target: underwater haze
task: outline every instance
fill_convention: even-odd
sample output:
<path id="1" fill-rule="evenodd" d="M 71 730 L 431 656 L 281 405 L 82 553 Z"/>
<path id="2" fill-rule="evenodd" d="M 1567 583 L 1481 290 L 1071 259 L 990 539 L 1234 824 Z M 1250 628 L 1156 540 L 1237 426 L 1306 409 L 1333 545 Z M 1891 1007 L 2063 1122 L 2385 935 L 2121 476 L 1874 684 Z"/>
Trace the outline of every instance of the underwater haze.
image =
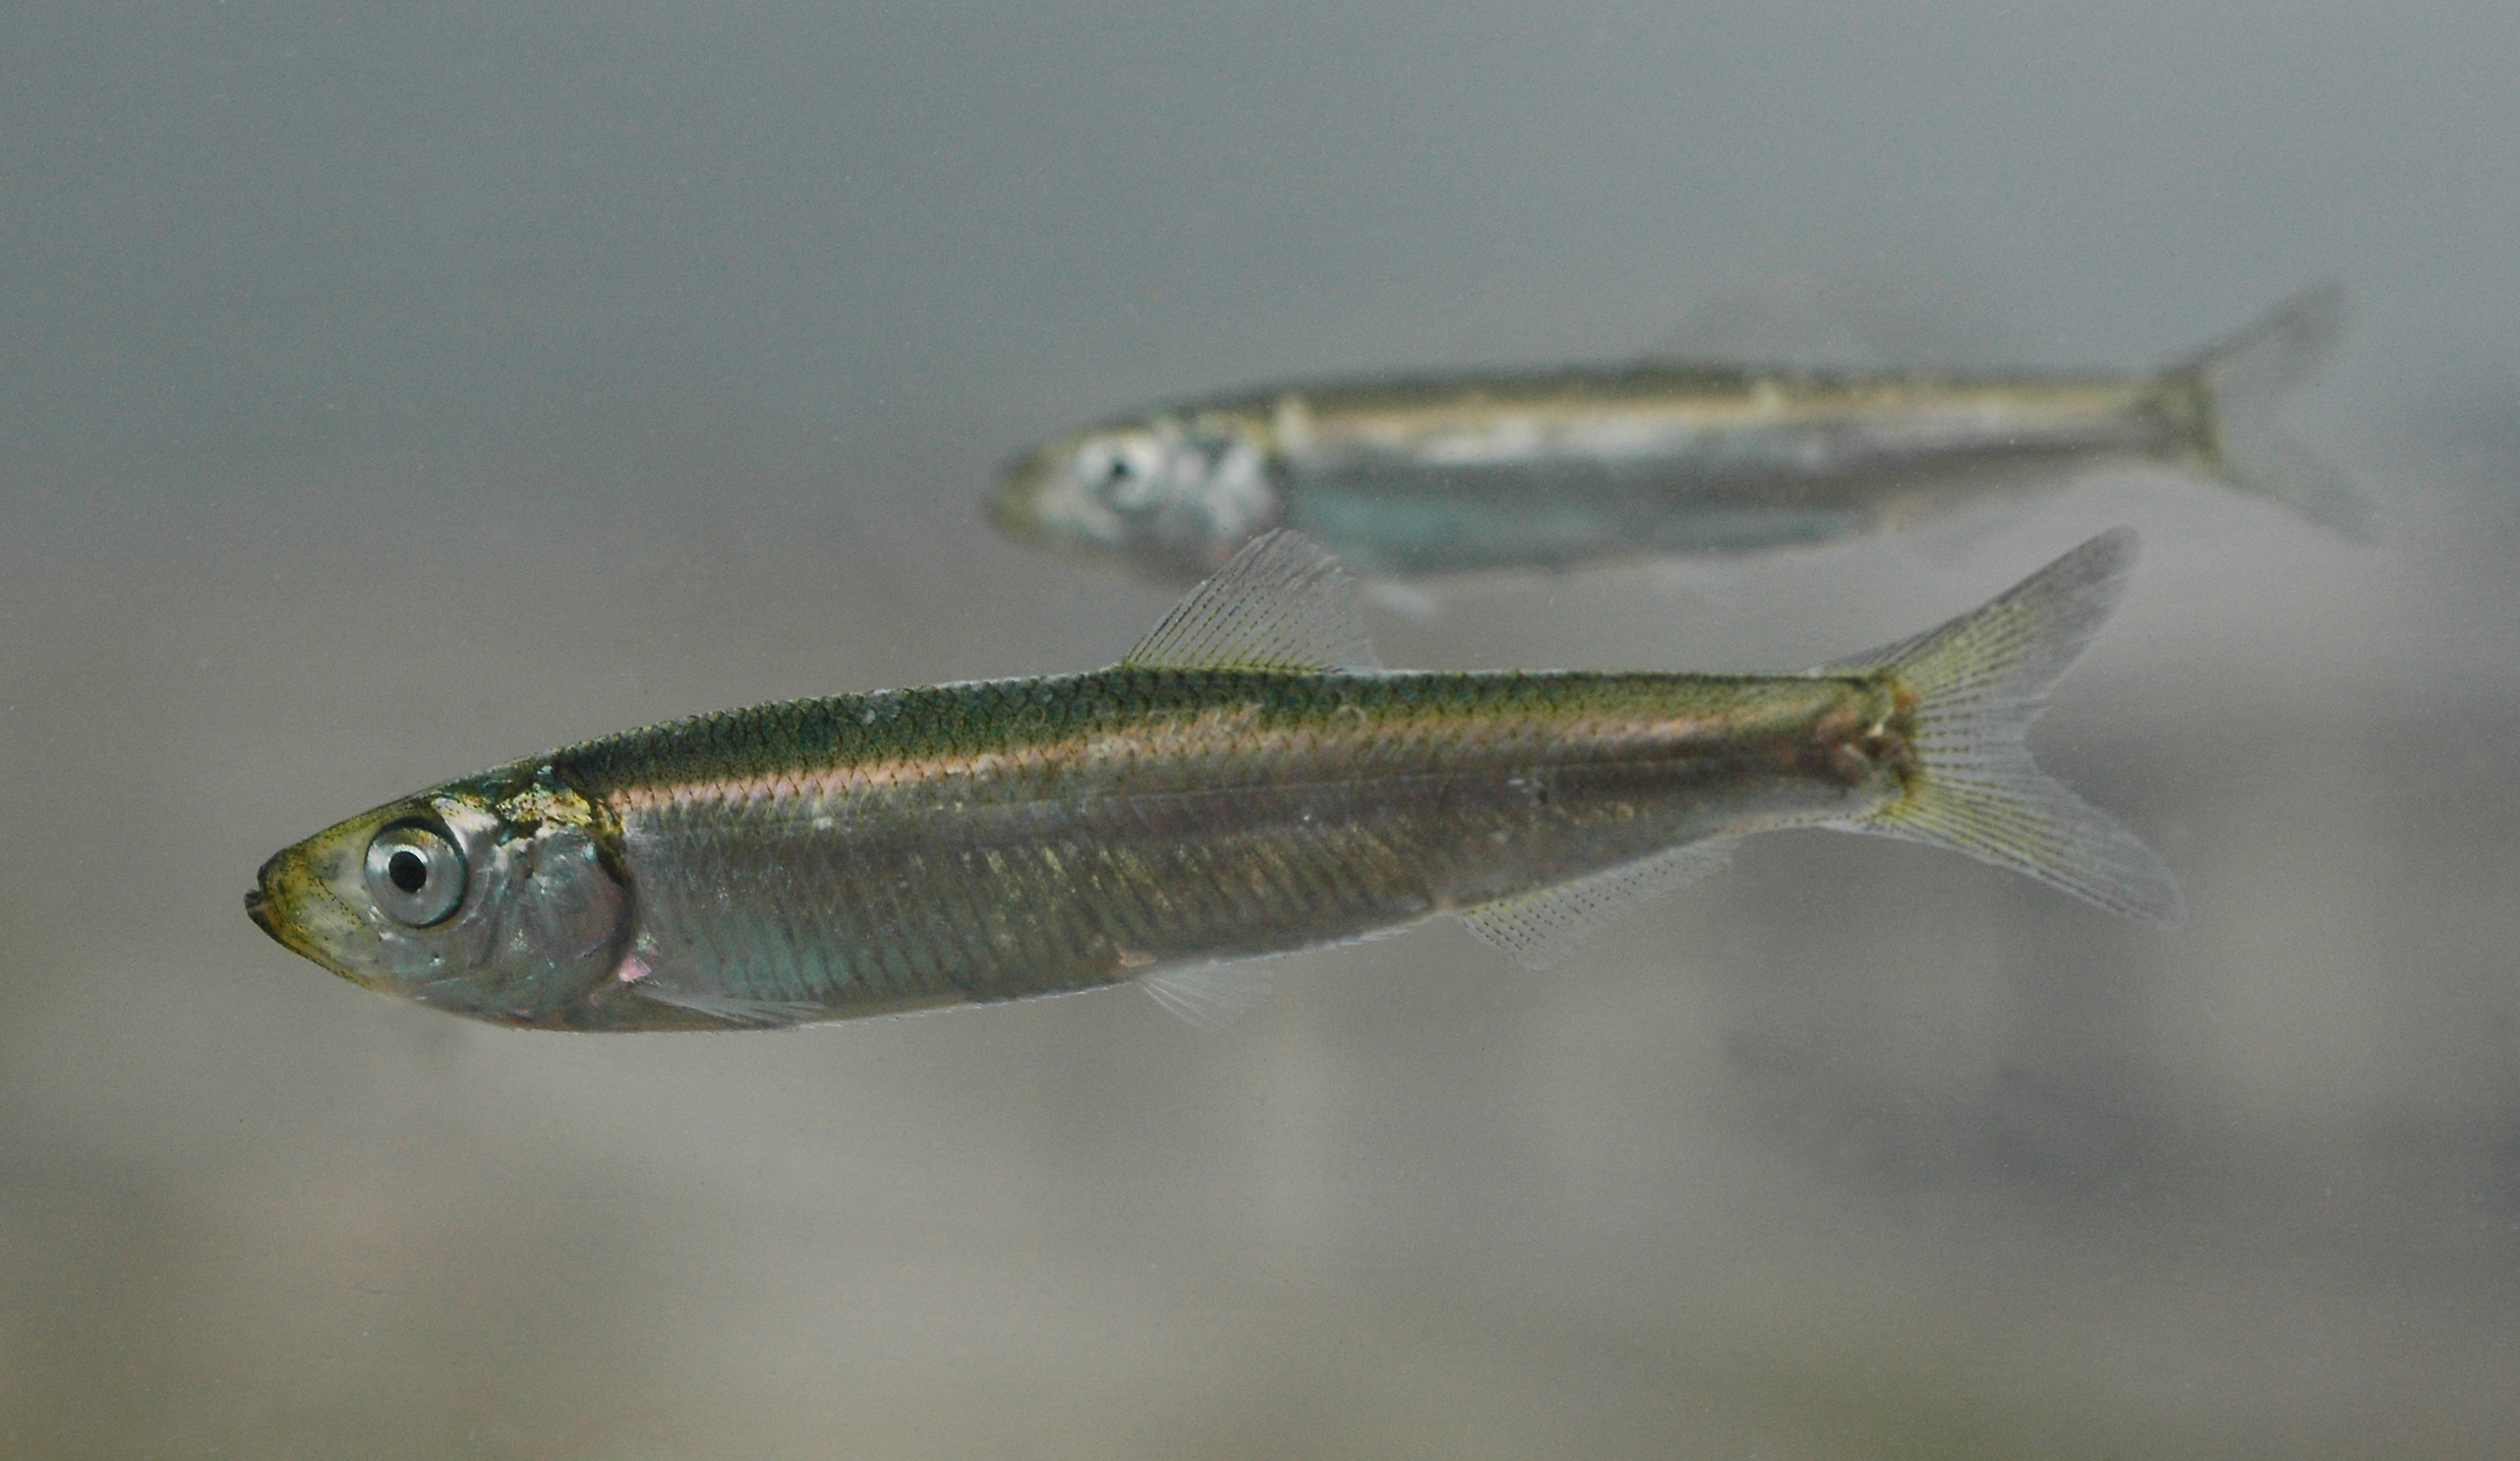
<path id="1" fill-rule="evenodd" d="M 34 1456 L 999 1457 L 2499 1457 L 2520 1426 L 2520 11 L 2469 4 L 2028 7 L 344 4 L 198 0 L 149 6 L 15 5 L 0 30 L 0 731 L 14 791 L 0 806 L 0 1453 Z M 1172 595 L 1007 544 L 981 510 L 1010 453 L 1084 421 L 1257 381 L 1691 355 L 1855 366 L 2150 370 L 2327 276 L 2358 301 L 2342 349 L 2286 420 L 2371 494 L 2381 538 L 2353 544 L 2265 503 L 2137 471 L 1902 535 L 1721 562 L 1453 577 L 1373 611 L 1388 665 L 1794 672 L 1943 620 L 2116 523 L 2144 538 L 2125 603 L 2030 736 L 2041 764 L 2160 850 L 2187 890 L 2187 926 L 2163 935 L 1964 858 L 1877 839 L 1781 835 L 1534 974 L 1447 924 L 1277 961 L 1266 1005 L 1211 1033 L 1131 992 L 789 1032 L 581 1036 L 497 1029 L 366 993 L 274 946 L 240 904 L 269 851 L 408 790 L 587 735 L 762 700 L 1108 665 L 1163 614 Z"/>

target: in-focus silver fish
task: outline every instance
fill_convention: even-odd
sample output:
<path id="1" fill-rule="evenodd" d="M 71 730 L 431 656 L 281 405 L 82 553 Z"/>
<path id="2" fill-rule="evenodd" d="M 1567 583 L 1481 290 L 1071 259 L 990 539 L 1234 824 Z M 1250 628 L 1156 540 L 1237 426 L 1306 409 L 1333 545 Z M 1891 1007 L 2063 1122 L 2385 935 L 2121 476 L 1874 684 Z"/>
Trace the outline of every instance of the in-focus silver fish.
<path id="1" fill-rule="evenodd" d="M 1399 576 L 1509 566 L 1548 567 L 1643 555 L 1734 554 L 1824 542 L 1909 522 L 2002 494 L 2054 489 L 2094 470 L 2140 465 L 2197 475 L 2265 497 L 2351 536 L 2369 531 L 2366 504 L 2341 475 L 2287 444 L 2273 425 L 2277 402 L 2330 347 L 2341 325 L 2345 292 L 2332 283 L 2308 290 L 2222 343 L 2153 376 L 1769 371 L 1655 361 L 1620 367 L 1287 385 L 1171 406 L 1054 440 L 1017 460 L 990 509 L 993 522 L 1014 539 L 1182 581 L 1209 574 L 1254 537 L 1282 526 L 1308 533 L 1359 573 Z"/>
<path id="2" fill-rule="evenodd" d="M 1740 836 L 1798 825 L 1876 833 L 1958 848 L 2148 923 L 2175 924 L 2184 910 L 2175 881 L 2149 849 L 2034 768 L 2022 737 L 2047 691 L 2107 616 L 2133 555 L 2133 534 L 2121 529 L 2092 540 L 1980 610 L 1931 632 L 1802 674 L 1405 673 L 1376 669 L 1345 577 L 1318 548 L 1289 533 L 1258 541 L 1109 671 L 773 704 L 632 731 L 529 758 L 393 801 L 277 853 L 263 866 L 247 910 L 277 941 L 362 986 L 498 1023 L 601 1030 L 786 1024 L 1069 992 L 1137 980 L 1193 1017 L 1226 1011 L 1239 996 L 1223 962 L 1355 938 L 1448 911 L 1514 956 L 1540 964 L 1618 905 L 1679 885 L 1718 864 Z"/>

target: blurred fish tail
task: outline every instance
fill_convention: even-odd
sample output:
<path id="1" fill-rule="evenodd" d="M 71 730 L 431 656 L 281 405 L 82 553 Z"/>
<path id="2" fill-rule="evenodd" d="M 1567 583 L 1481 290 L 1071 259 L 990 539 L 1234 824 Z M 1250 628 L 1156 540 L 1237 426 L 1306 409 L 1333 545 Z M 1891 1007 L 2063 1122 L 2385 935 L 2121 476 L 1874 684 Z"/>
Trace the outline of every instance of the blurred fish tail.
<path id="1" fill-rule="evenodd" d="M 2275 420 L 2280 405 L 2329 355 L 2342 331 L 2350 301 L 2342 284 L 2331 279 L 2309 287 L 2231 335 L 2162 375 L 2161 382 L 2180 414 L 2193 420 L 2196 446 L 2205 471 L 2240 491 L 2275 500 L 2309 520 L 2354 540 L 2368 540 L 2375 533 L 2370 501 L 2346 472 L 2290 440 Z"/>
<path id="2" fill-rule="evenodd" d="M 1909 721 L 1910 754 L 1904 797 L 1846 828 L 1944 847 L 2024 874 L 2112 911 L 2166 930 L 2185 919 L 2184 898 L 2170 869 L 2134 835 L 2038 770 L 2023 739 L 2053 685 L 2075 662 L 2111 613 L 2134 561 L 2136 536 L 2121 527 L 2094 538 L 1985 606 L 1927 633 L 1814 672 L 1829 674 L 1884 673 Z"/>

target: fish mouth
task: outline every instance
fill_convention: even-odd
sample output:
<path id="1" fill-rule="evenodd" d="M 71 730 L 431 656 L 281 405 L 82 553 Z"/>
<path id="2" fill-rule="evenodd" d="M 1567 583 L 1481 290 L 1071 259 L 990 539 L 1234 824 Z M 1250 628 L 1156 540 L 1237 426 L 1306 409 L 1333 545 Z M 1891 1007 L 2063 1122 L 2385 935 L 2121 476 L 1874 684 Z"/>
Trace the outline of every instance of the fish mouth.
<path id="1" fill-rule="evenodd" d="M 1000 533 L 1022 542 L 1035 542 L 1041 537 L 1042 522 L 1038 499 L 1042 486 L 1043 469 L 1035 458 L 1022 457 L 1008 463 L 1001 473 L 1001 484 L 985 500 L 983 511 L 987 522 Z"/>
<path id="2" fill-rule="evenodd" d="M 1020 540 L 1028 539 L 1034 526 L 1034 519 L 1028 503 L 1011 486 L 994 494 L 984 502 L 984 516 L 988 523 L 999 532 Z"/>
<path id="3" fill-rule="evenodd" d="M 281 946 L 332 971 L 350 977 L 337 959 L 324 952 L 304 921 L 310 897 L 325 891 L 314 885 L 301 848 L 293 847 L 271 855 L 259 869 L 256 884 L 244 897 L 245 912 L 258 927 Z"/>
<path id="4" fill-rule="evenodd" d="M 255 925 L 281 946 L 304 957 L 312 958 L 289 915 L 290 899 L 278 888 L 276 879 L 284 853 L 266 860 L 258 874 L 257 883 L 244 897 L 245 911 Z"/>
<path id="5" fill-rule="evenodd" d="M 280 913 L 274 906 L 283 900 L 275 890 L 275 878 L 288 854 L 284 851 L 268 857 L 258 870 L 255 886 L 246 893 L 244 902 L 247 914 L 257 926 L 276 941 L 287 944 Z"/>

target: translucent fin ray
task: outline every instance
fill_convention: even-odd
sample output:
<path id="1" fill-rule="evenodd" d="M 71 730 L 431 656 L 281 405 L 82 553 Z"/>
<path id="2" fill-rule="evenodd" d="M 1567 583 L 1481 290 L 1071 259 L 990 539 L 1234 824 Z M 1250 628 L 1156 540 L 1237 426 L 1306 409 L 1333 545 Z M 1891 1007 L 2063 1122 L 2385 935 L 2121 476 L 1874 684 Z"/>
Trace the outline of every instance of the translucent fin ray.
<path id="1" fill-rule="evenodd" d="M 2020 872 L 2119 914 L 2167 930 L 2185 920 L 2185 901 L 2168 866 L 2131 833 L 2035 768 L 2023 738 L 2055 682 L 2078 658 L 2113 610 L 2135 557 L 2136 535 L 2122 527 L 2095 537 L 1977 611 L 1927 633 L 1813 672 L 1832 675 L 1883 672 L 1913 696 L 1915 770 L 1900 802 L 1843 828 L 1940 846 Z"/>
<path id="2" fill-rule="evenodd" d="M 1298 672 L 1380 668 L 1357 606 L 1353 582 L 1328 553 L 1298 533 L 1277 529 L 1249 543 L 1218 573 L 1189 593 L 1121 662 L 1122 668 L 1201 670 L 1229 669 Z"/>
<path id="3" fill-rule="evenodd" d="M 1724 867 L 1737 845 L 1737 839 L 1722 838 L 1689 844 L 1587 878 L 1460 909 L 1457 914 L 1479 937 L 1529 968 L 1547 968 L 1629 906 L 1675 890 Z"/>
<path id="4" fill-rule="evenodd" d="M 1200 964 L 1182 968 L 1157 970 L 1139 976 L 1135 981 L 1168 1012 L 1198 1029 L 1211 1033 L 1224 1028 L 1265 1001 L 1271 991 L 1270 973 L 1264 965 L 1236 963 Z"/>
<path id="5" fill-rule="evenodd" d="M 2306 289 L 2233 334 L 2168 372 L 2164 381 L 2172 389 L 2196 392 L 2200 399 L 2200 442 L 2208 468 L 2235 488 L 2275 500 L 2304 517 L 2353 540 L 2369 540 L 2375 535 L 2375 521 L 2369 498 L 2346 472 L 2292 442 L 2275 419 L 2283 400 L 2313 375 L 2340 338 L 2351 303 L 2347 292 L 2338 281 L 2326 280 Z"/>
<path id="6" fill-rule="evenodd" d="M 822 1006 L 808 1002 L 756 1000 L 725 995 L 687 992 L 642 983 L 634 987 L 641 997 L 722 1020 L 732 1026 L 751 1028 L 778 1028 L 831 1018 L 831 1013 Z"/>

